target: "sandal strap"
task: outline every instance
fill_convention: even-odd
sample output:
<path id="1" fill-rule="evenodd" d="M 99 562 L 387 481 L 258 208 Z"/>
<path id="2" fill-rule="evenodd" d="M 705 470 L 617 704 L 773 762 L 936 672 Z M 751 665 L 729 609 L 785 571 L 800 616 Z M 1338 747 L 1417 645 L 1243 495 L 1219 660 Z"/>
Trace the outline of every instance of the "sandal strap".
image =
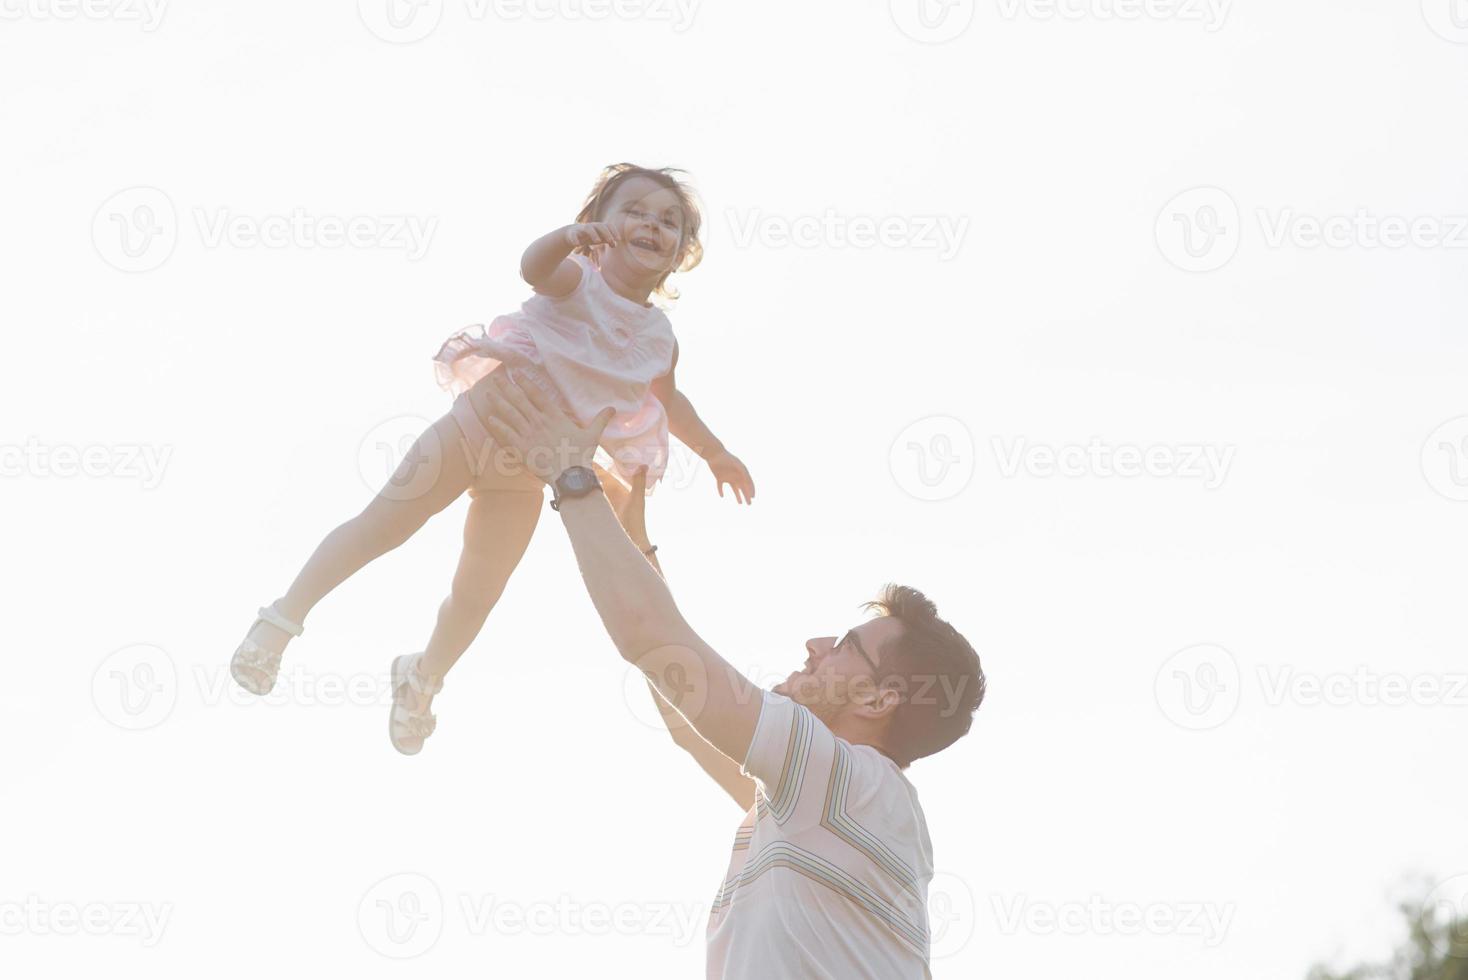
<path id="1" fill-rule="evenodd" d="M 300 637 L 304 631 L 304 627 L 287 619 L 278 612 L 273 605 L 262 607 L 257 611 L 259 619 L 286 632 L 294 637 Z"/>
<path id="2" fill-rule="evenodd" d="M 399 735 L 408 735 L 421 738 L 425 738 L 433 734 L 436 727 L 436 715 L 429 713 L 413 713 L 399 705 L 394 707 L 392 717 L 393 731 Z"/>
<path id="3" fill-rule="evenodd" d="M 417 666 L 423 656 L 422 653 L 411 656 L 404 666 L 404 671 L 408 685 L 413 691 L 421 695 L 434 696 L 440 693 L 443 687 L 442 677 L 430 686 L 418 671 Z"/>

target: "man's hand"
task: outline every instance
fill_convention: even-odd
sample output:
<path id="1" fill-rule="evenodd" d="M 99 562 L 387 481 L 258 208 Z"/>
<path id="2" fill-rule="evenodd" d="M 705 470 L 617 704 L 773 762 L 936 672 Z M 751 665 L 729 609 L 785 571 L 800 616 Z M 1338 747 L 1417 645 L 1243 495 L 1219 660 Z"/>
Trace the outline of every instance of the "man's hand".
<path id="1" fill-rule="evenodd" d="M 755 495 L 754 483 L 745 465 L 735 456 L 726 450 L 721 450 L 707 458 L 707 462 L 717 482 L 719 495 L 723 498 L 725 485 L 727 483 L 740 504 L 751 503 Z"/>
<path id="2" fill-rule="evenodd" d="M 535 385 L 523 388 L 511 379 L 507 370 L 501 369 L 480 380 L 469 391 L 470 401 L 497 444 L 518 458 L 528 470 L 549 485 L 566 470 L 575 466 L 590 467 L 603 432 L 615 412 L 613 408 L 604 409 L 587 427 L 581 425 Z"/>

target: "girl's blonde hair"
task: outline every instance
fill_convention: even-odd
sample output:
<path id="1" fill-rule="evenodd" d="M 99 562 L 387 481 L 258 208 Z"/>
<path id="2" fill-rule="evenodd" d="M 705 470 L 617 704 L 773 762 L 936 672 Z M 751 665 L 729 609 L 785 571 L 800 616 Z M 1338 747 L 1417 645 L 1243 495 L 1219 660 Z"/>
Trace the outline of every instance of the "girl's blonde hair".
<path id="1" fill-rule="evenodd" d="M 658 280 L 653 292 L 668 299 L 676 299 L 679 293 L 665 285 L 672 273 L 690 271 L 702 261 L 703 247 L 699 237 L 702 219 L 696 192 L 686 180 L 685 172 L 675 168 L 647 168 L 624 162 L 608 166 L 603 170 L 576 219 L 579 224 L 604 220 L 604 210 L 619 186 L 631 178 L 644 177 L 673 192 L 678 199 L 683 212 L 679 258 L 676 264 Z M 589 257 L 593 257 L 593 246 L 580 246 L 575 251 Z"/>

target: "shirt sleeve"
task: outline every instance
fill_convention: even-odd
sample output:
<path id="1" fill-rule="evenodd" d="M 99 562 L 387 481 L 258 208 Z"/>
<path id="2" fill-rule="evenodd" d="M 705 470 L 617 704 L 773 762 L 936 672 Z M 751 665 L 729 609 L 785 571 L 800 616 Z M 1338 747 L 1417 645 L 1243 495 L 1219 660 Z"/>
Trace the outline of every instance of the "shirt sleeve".
<path id="1" fill-rule="evenodd" d="M 818 813 L 828 787 L 837 741 L 833 733 L 806 708 L 779 694 L 765 691 L 760 716 L 746 757 L 740 770 L 755 781 L 760 800 L 778 823 L 784 823 L 794 814 L 803 809 L 802 802 L 812 798 Z"/>

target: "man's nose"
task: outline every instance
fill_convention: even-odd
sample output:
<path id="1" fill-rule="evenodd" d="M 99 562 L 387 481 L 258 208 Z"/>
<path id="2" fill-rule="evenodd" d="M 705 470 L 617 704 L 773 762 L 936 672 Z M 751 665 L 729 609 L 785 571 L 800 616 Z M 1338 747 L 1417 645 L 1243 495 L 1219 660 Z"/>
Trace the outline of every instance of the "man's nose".
<path id="1" fill-rule="evenodd" d="M 821 637 L 819 638 L 813 638 L 807 642 L 806 648 L 812 659 L 818 661 L 833 649 L 835 641 L 835 637 Z"/>

